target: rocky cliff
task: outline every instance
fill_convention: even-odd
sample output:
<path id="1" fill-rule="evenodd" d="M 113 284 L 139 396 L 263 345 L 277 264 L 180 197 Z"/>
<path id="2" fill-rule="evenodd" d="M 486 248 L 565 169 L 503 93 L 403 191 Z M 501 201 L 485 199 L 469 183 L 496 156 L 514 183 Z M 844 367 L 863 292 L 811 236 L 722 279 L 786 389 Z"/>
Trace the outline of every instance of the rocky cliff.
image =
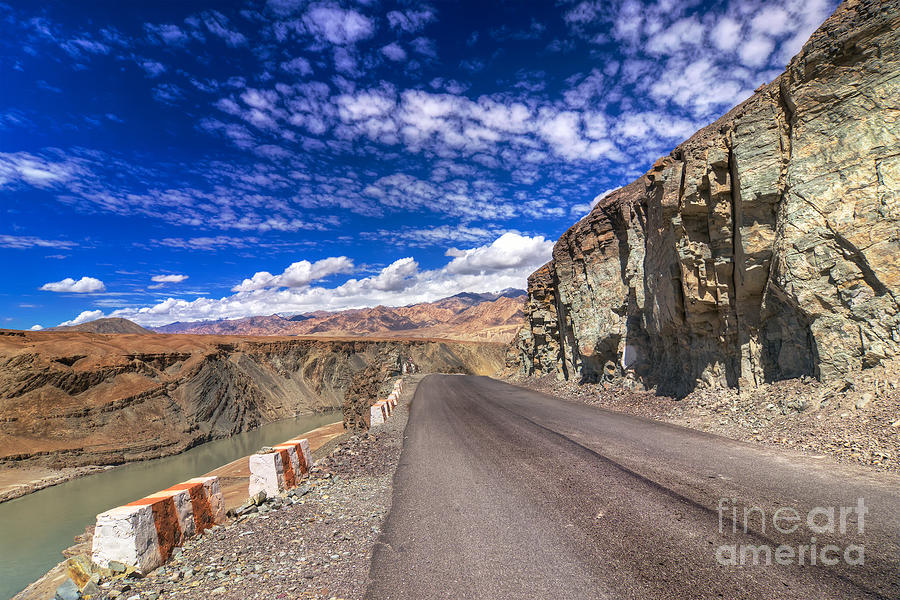
<path id="1" fill-rule="evenodd" d="M 552 261 L 530 277 L 526 322 L 510 358 L 525 374 L 554 374 L 563 379 L 597 380 L 605 368 L 624 371 L 667 394 L 682 395 L 699 386 L 756 386 L 763 382 L 808 375 L 830 381 L 877 364 L 900 351 L 897 286 L 900 282 L 900 8 L 899 0 L 848 0 L 825 22 L 777 79 L 757 90 L 752 97 L 663 157 L 643 177 L 609 195 L 557 242 Z"/>
<path id="2" fill-rule="evenodd" d="M 505 345 L 428 340 L 265 338 L 222 336 L 99 334 L 76 332 L 21 332 L 0 330 L 0 463 L 17 464 L 29 463 L 54 467 L 117 463 L 175 453 L 200 442 L 245 431 L 267 422 L 308 412 L 340 408 L 353 375 L 372 363 L 387 369 L 412 365 L 423 372 L 462 372 L 491 375 L 502 367 Z"/>

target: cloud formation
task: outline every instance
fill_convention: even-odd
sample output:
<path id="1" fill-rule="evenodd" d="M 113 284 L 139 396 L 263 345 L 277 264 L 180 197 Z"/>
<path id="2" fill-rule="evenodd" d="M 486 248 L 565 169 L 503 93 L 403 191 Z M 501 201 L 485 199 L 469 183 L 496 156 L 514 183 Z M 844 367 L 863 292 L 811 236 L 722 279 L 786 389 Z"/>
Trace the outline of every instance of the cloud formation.
<path id="1" fill-rule="evenodd" d="M 91 293 L 102 292 L 106 290 L 106 285 L 100 280 L 92 277 L 84 276 L 79 279 L 68 278 L 55 282 L 49 282 L 42 285 L 39 289 L 43 291 L 48 291 L 62 293 Z"/>
<path id="2" fill-rule="evenodd" d="M 46 248 L 67 249 L 78 246 L 74 242 L 63 240 L 50 240 L 32 236 L 25 236 L 5 235 L 0 235 L 0 248 L 24 249 L 36 247 Z"/>
<path id="3" fill-rule="evenodd" d="M 73 319 L 60 323 L 58 326 L 62 327 L 79 325 L 83 323 L 96 320 L 100 318 L 104 317 L 103 311 L 98 309 L 99 310 L 90 310 L 81 312 L 78 316 Z"/>
<path id="4" fill-rule="evenodd" d="M 114 310 L 106 316 L 127 318 L 146 326 L 157 326 L 171 322 L 229 318 L 280 313 L 296 313 L 317 310 L 338 310 L 383 305 L 397 306 L 434 300 L 463 292 L 498 291 L 507 288 L 522 287 L 528 275 L 549 260 L 553 243 L 540 236 L 533 237 L 508 232 L 488 244 L 460 250 L 452 249 L 447 253 L 451 260 L 442 266 L 434 269 L 421 269 L 418 261 L 412 257 L 399 258 L 372 275 L 352 277 L 334 288 L 312 284 L 339 269 L 351 268 L 345 257 L 334 257 L 315 262 L 301 261 L 292 264 L 280 275 L 274 276 L 266 272 L 259 272 L 234 287 L 234 294 L 217 299 L 201 297 L 190 300 L 170 298 L 151 306 Z M 92 311 L 92 318 L 103 316 L 99 311 Z M 87 318 L 83 314 L 68 323 Z"/>
<path id="5" fill-rule="evenodd" d="M 179 283 L 189 278 L 189 276 L 181 274 L 166 274 L 164 275 L 156 275 L 151 277 L 151 281 L 159 283 Z"/>
<path id="6" fill-rule="evenodd" d="M 287 267 L 280 275 L 274 275 L 265 271 L 255 273 L 251 278 L 245 280 L 240 284 L 231 289 L 235 292 L 246 292 L 265 289 L 290 288 L 303 288 L 308 286 L 314 281 L 319 280 L 338 273 L 349 273 L 353 271 L 354 265 L 353 261 L 345 256 L 331 257 L 312 263 L 306 260 L 296 262 Z"/>

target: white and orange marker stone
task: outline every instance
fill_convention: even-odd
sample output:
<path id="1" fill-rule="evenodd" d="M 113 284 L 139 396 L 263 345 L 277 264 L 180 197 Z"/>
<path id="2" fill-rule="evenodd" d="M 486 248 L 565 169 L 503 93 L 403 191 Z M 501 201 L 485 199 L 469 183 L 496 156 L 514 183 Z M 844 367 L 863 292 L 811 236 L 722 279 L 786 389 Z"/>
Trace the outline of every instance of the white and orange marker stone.
<path id="1" fill-rule="evenodd" d="M 226 512 L 224 496 L 221 490 L 220 482 L 218 476 L 194 477 L 181 485 L 194 485 L 198 483 L 202 485 L 202 492 L 205 503 L 209 508 L 209 512 L 211 517 L 211 525 L 206 525 L 207 521 L 201 521 L 198 517 L 198 512 L 195 507 L 195 520 L 199 532 L 215 524 L 219 524 L 224 522 L 226 517 Z"/>
<path id="2" fill-rule="evenodd" d="M 385 418 L 381 408 L 380 403 L 374 403 L 370 408 L 370 427 L 371 427 L 385 423 Z"/>
<path id="3" fill-rule="evenodd" d="M 163 563 L 160 551 L 153 509 L 148 505 L 137 506 L 127 505 L 111 509 L 97 516 L 92 545 L 92 561 L 102 567 L 108 567 L 111 560 L 135 567 L 140 573 L 147 573 Z"/>
<path id="4" fill-rule="evenodd" d="M 282 461 L 284 472 L 284 479 L 285 485 L 284 489 L 292 489 L 298 485 L 300 477 L 299 471 L 300 467 L 299 458 L 296 446 L 286 443 L 274 446 L 274 449 L 282 454 Z"/>
<path id="5" fill-rule="evenodd" d="M 309 442 L 307 438 L 295 439 L 284 441 L 283 445 L 294 445 L 297 449 L 298 457 L 300 465 L 297 474 L 298 485 L 300 476 L 308 473 L 312 463 L 311 451 Z"/>
<path id="6" fill-rule="evenodd" d="M 249 482 L 249 495 L 252 497 L 260 491 L 264 491 L 267 497 L 274 497 L 285 489 L 284 465 L 282 452 L 274 451 L 250 455 L 249 462 L 250 475 Z"/>
<path id="7" fill-rule="evenodd" d="M 123 506 L 112 509 L 97 516 L 92 548 L 92 561 L 103 567 L 108 567 L 110 561 L 116 561 L 135 567 L 140 573 L 146 573 L 165 563 L 170 557 L 174 548 L 181 545 L 185 539 L 206 528 L 223 521 L 225 516 L 224 501 L 217 477 L 204 477 L 190 480 Z"/>

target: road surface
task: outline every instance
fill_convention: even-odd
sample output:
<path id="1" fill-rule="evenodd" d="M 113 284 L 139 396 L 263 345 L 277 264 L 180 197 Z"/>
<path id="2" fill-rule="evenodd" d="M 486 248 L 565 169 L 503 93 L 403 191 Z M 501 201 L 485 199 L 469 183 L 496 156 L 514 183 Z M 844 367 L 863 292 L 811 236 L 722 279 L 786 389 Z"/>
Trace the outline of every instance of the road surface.
<path id="1" fill-rule="evenodd" d="M 484 377 L 432 375 L 421 382 L 412 401 L 402 456 L 394 481 L 393 504 L 371 564 L 370 599 L 679 599 L 686 598 L 767 599 L 900 598 L 900 477 L 835 464 L 830 459 L 762 448 L 693 430 L 632 417 L 518 388 Z"/>

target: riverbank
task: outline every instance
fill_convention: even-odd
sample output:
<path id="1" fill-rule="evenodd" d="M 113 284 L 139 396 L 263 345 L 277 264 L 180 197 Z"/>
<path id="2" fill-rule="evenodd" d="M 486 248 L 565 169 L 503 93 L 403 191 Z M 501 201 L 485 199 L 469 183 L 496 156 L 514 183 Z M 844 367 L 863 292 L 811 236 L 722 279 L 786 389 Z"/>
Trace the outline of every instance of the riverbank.
<path id="1" fill-rule="evenodd" d="M 40 600 L 53 596 L 56 587 L 64 578 L 64 570 L 57 564 L 61 551 L 64 556 L 90 553 L 94 516 L 110 507 L 126 503 L 179 481 L 223 468 L 236 464 L 235 457 L 246 457 L 261 446 L 278 442 L 300 434 L 311 437 L 320 448 L 326 447 L 343 434 L 339 412 L 328 415 L 315 415 L 272 423 L 247 433 L 195 447 L 182 455 L 124 465 L 103 473 L 85 477 L 0 505 L 0 521 L 5 522 L 6 544 L 0 539 L 0 553 L 4 558 L 0 565 L 0 598 L 8 598 L 49 569 L 36 587 L 33 583 L 25 597 Z M 246 478 L 235 492 L 246 497 L 247 482 Z"/>
<path id="2" fill-rule="evenodd" d="M 9 466 L 0 466 L 0 503 L 18 498 L 37 491 L 87 475 L 115 468 L 111 465 L 100 466 L 96 465 L 58 469 L 36 466 L 13 467 Z"/>
<path id="3" fill-rule="evenodd" d="M 308 480 L 290 496 L 265 505 L 259 512 L 245 515 L 187 542 L 174 560 L 141 579 L 127 578 L 102 589 L 107 598 L 175 598 L 192 600 L 221 599 L 290 598 L 295 599 L 362 598 L 368 583 L 369 561 L 391 503 L 393 476 L 399 461 L 410 402 L 421 376 L 405 378 L 406 384 L 393 418 L 362 436 L 343 431 L 339 424 L 322 427 L 303 436 L 309 438 L 315 461 Z M 16 596 L 13 600 L 43 600 L 50 596 L 66 575 L 60 566 L 57 581 L 52 572 Z M 232 483 L 227 483 L 226 505 L 246 500 L 247 480 L 242 480 L 242 497 Z M 222 477 L 239 477 L 242 458 L 211 472 Z"/>
<path id="4" fill-rule="evenodd" d="M 226 510 L 236 508 L 246 501 L 248 493 L 248 483 L 250 475 L 249 466 L 249 456 L 245 456 L 211 471 L 202 476 L 218 476 L 225 503 Z M 342 420 L 331 424 L 323 426 L 306 433 L 301 436 L 308 440 L 314 458 L 319 458 L 343 438 L 350 437 L 343 427 Z"/>
<path id="5" fill-rule="evenodd" d="M 31 463 L 19 464 L 12 462 L 5 462 L 0 465 L 0 503 L 15 499 L 43 489 L 67 482 L 78 478 L 146 460 L 152 460 L 174 456 L 191 449 L 197 445 L 176 452 L 143 458 L 139 457 L 116 465 L 88 465 L 76 467 L 64 467 L 56 469 Z"/>

